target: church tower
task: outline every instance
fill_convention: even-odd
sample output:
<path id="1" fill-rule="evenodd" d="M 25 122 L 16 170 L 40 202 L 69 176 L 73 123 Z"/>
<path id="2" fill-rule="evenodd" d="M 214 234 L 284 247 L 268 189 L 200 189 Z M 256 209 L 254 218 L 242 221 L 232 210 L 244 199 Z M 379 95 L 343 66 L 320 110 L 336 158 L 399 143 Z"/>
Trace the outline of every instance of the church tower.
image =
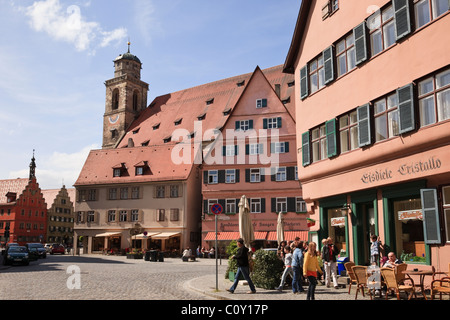
<path id="1" fill-rule="evenodd" d="M 143 109 L 147 108 L 147 95 L 149 85 L 141 80 L 141 74 L 142 64 L 138 57 L 130 53 L 130 43 L 128 43 L 128 52 L 120 55 L 113 61 L 115 69 L 114 78 L 105 82 L 106 90 L 106 100 L 103 130 L 103 142 L 102 149 L 114 148 L 123 137 L 128 127 Z"/>

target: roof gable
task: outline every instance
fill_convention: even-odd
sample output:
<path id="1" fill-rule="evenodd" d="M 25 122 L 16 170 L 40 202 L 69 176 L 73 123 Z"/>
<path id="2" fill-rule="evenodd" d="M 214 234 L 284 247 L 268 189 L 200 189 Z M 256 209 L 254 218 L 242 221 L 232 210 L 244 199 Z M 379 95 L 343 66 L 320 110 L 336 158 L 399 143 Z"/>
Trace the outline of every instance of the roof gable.
<path id="1" fill-rule="evenodd" d="M 16 198 L 18 199 L 20 195 L 24 192 L 29 183 L 30 179 L 22 179 L 17 179 L 0 180 L 0 203 L 7 203 L 7 199 L 6 195 L 9 193 L 16 193 Z"/>

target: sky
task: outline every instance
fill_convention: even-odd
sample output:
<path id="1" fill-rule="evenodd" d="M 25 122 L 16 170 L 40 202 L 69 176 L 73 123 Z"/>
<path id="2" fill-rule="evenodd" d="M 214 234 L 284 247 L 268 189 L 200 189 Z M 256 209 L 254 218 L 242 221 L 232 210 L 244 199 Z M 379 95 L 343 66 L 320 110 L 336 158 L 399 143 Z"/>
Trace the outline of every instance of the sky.
<path id="1" fill-rule="evenodd" d="M 253 71 L 258 65 L 261 69 L 284 64 L 292 38 L 301 0 L 120 0 L 0 0 L 0 179 L 28 178 L 33 149 L 37 163 L 36 176 L 41 189 L 72 188 L 91 149 L 101 149 L 106 90 L 104 82 L 114 77 L 113 59 L 127 51 L 127 41 L 131 41 L 131 52 L 142 61 L 141 79 L 149 84 L 148 104 L 161 95 Z"/>

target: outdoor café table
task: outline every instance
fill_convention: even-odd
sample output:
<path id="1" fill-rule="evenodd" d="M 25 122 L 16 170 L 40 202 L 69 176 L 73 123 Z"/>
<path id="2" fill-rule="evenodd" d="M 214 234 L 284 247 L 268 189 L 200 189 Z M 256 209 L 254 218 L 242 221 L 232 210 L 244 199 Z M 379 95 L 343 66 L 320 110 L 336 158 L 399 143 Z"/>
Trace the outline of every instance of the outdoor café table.
<path id="1" fill-rule="evenodd" d="M 406 270 L 402 272 L 402 273 L 410 275 L 419 275 L 420 279 L 420 287 L 423 297 L 424 295 L 425 300 L 427 300 L 427 299 L 424 288 L 424 280 L 425 276 L 434 274 L 434 272 L 430 270 Z"/>

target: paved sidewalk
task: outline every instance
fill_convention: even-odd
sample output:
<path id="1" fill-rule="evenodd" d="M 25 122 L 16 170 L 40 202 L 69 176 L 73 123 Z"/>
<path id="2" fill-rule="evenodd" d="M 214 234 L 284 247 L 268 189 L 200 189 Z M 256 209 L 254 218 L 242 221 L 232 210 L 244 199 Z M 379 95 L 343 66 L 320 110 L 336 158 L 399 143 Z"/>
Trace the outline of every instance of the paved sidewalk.
<path id="1" fill-rule="evenodd" d="M 247 294 L 249 288 L 245 281 L 241 281 L 233 294 L 231 294 L 225 290 L 231 288 L 232 282 L 227 279 L 225 279 L 223 273 L 218 273 L 217 290 L 216 289 L 216 274 L 207 275 L 187 281 L 184 285 L 186 289 L 190 289 L 211 297 L 222 300 L 306 300 L 306 294 L 307 286 L 304 285 L 305 293 L 297 294 L 293 294 L 290 287 L 286 287 L 281 293 L 276 290 L 269 290 L 258 288 L 256 288 L 256 294 Z M 332 287 L 330 288 L 319 284 L 316 288 L 316 292 L 315 296 L 316 300 L 355 300 L 356 287 L 352 285 L 351 293 L 348 295 L 348 286 L 337 289 Z M 364 298 L 359 292 L 358 296 L 358 300 L 370 300 L 368 294 Z"/>

